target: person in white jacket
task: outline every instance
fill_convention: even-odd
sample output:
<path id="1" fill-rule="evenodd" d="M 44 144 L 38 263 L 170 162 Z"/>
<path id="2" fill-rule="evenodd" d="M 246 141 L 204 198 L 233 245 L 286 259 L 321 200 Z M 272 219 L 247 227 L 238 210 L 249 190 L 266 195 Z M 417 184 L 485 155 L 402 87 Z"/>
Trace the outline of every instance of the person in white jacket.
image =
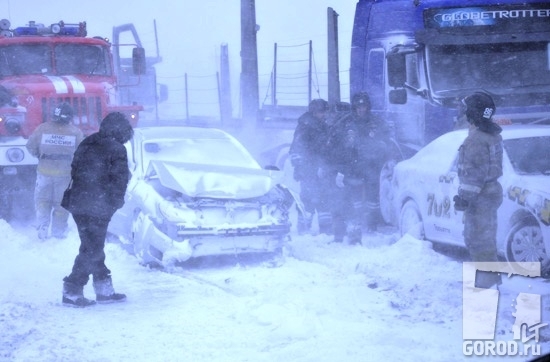
<path id="1" fill-rule="evenodd" d="M 72 123 L 74 112 L 72 107 L 66 103 L 62 103 L 55 108 L 51 120 L 38 126 L 29 138 L 26 147 L 31 154 L 38 158 L 37 175 L 34 198 L 39 239 L 44 240 L 48 238 L 51 223 L 51 236 L 58 238 L 66 238 L 69 213 L 60 205 L 63 194 L 71 179 L 71 164 L 74 153 L 84 137 L 82 131 Z"/>

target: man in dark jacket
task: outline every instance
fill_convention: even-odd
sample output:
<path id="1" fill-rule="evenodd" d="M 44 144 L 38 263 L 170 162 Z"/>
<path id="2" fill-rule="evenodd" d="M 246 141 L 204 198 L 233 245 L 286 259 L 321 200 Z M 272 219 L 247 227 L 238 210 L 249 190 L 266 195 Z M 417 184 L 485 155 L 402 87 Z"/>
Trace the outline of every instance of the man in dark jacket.
<path id="1" fill-rule="evenodd" d="M 462 100 L 461 113 L 465 114 L 470 125 L 468 135 L 459 150 L 458 175 L 460 183 L 458 195 L 454 197 L 455 210 L 464 212 L 464 240 L 473 262 L 497 262 L 496 234 L 497 230 L 497 211 L 503 200 L 503 189 L 498 179 L 503 173 L 502 168 L 503 150 L 500 126 L 492 122 L 492 117 L 496 109 L 493 99 L 487 93 L 477 92 Z M 476 286 L 486 288 L 500 284 L 501 280 L 499 274 L 479 271 L 476 278 Z"/>
<path id="2" fill-rule="evenodd" d="M 352 109 L 350 113 L 338 120 L 331 130 L 327 147 L 331 150 L 328 159 L 328 171 L 336 187 L 334 188 L 333 217 L 335 242 L 342 242 L 347 233 L 349 244 L 360 244 L 362 237 L 362 227 L 365 209 L 365 201 L 368 206 L 367 211 L 368 228 L 375 229 L 378 220 L 379 206 L 379 179 L 380 171 L 387 158 L 387 144 L 383 141 L 390 135 L 385 126 L 373 118 L 370 111 L 370 99 L 367 93 L 359 92 L 352 97 Z"/>
<path id="3" fill-rule="evenodd" d="M 105 264 L 104 246 L 108 225 L 114 212 L 123 206 L 125 193 L 130 177 L 126 150 L 123 144 L 130 140 L 133 136 L 133 129 L 124 115 L 115 111 L 107 115 L 101 123 L 99 132 L 93 134 L 85 138 L 76 150 L 71 167 L 72 185 L 71 196 L 67 208 L 72 214 L 78 229 L 81 244 L 70 275 L 64 278 L 62 303 L 66 305 L 80 307 L 96 304 L 83 296 L 83 286 L 89 281 L 89 275 L 93 274 L 93 284 L 97 302 L 104 303 L 124 301 L 127 296 L 115 292 L 112 284 L 111 273 Z"/>
<path id="4" fill-rule="evenodd" d="M 328 187 L 326 178 L 319 174 L 319 170 L 323 163 L 328 134 L 328 126 L 326 122 L 326 116 L 329 109 L 327 101 L 320 99 L 315 99 L 310 102 L 307 112 L 300 116 L 289 152 L 291 162 L 294 168 L 294 179 L 300 183 L 300 197 L 305 209 L 305 214 L 299 210 L 297 229 L 300 234 L 309 232 L 312 224 L 314 214 L 317 213 L 319 233 L 332 234 L 332 222 L 327 197 Z"/>

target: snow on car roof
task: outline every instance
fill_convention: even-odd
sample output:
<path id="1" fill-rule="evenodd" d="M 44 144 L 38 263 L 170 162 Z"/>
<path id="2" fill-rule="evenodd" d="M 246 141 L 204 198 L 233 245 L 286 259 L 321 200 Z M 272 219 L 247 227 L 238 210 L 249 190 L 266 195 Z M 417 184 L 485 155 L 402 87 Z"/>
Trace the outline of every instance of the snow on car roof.
<path id="1" fill-rule="evenodd" d="M 199 138 L 222 139 L 233 138 L 229 134 L 219 129 L 182 126 L 157 126 L 155 127 L 141 127 L 135 128 L 135 132 L 139 132 L 144 139 L 165 138 Z"/>

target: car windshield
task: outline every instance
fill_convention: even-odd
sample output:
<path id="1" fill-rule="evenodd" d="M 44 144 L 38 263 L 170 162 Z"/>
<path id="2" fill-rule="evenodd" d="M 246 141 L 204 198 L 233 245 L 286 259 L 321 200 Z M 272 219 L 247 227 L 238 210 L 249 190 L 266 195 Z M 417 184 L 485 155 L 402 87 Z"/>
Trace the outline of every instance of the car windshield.
<path id="1" fill-rule="evenodd" d="M 550 136 L 545 136 L 541 137 L 537 137 L 523 138 L 504 140 L 504 146 L 514 170 L 519 174 L 529 174 L 533 175 L 537 174 L 550 175 Z"/>
<path id="2" fill-rule="evenodd" d="M 144 157 L 146 161 L 155 160 L 172 161 L 208 165 L 254 168 L 261 168 L 258 164 L 248 152 L 243 148 L 238 146 L 229 139 L 219 138 L 196 138 L 194 139 L 168 139 L 149 141 L 144 144 Z"/>

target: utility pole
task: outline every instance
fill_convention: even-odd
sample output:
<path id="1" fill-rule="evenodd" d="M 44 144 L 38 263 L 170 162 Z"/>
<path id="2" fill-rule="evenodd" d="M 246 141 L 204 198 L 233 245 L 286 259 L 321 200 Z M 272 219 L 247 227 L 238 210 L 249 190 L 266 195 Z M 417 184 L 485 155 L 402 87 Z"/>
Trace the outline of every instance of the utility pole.
<path id="1" fill-rule="evenodd" d="M 244 122 L 251 123 L 256 121 L 259 105 L 259 97 L 257 47 L 256 35 L 258 28 L 256 23 L 255 6 L 255 0 L 241 0 L 241 91 L 242 117 Z"/>
<path id="2" fill-rule="evenodd" d="M 327 33 L 328 42 L 327 46 L 328 52 L 328 102 L 330 106 L 333 106 L 340 102 L 340 90 L 339 67 L 338 40 L 338 14 L 330 6 L 327 10 L 327 27 L 328 25 Z"/>

